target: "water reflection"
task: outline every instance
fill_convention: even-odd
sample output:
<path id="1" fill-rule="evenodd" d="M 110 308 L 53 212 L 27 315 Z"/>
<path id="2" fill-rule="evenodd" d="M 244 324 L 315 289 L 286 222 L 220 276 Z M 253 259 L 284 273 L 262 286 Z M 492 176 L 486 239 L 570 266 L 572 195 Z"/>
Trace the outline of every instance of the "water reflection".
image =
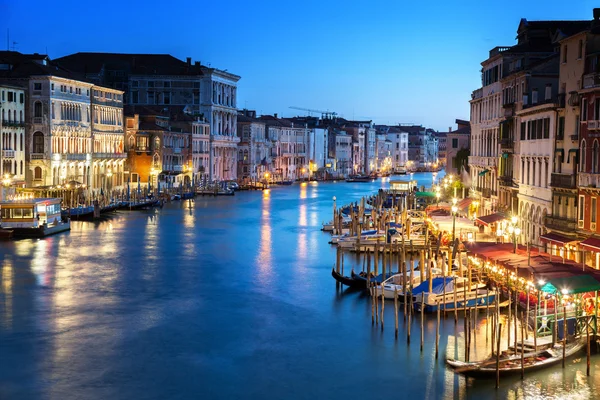
<path id="1" fill-rule="evenodd" d="M 264 286 L 270 280 L 272 271 L 272 244 L 271 231 L 272 229 L 271 224 L 270 207 L 271 201 L 269 189 L 263 191 L 262 202 L 262 207 L 260 221 L 259 252 L 258 250 L 257 262 L 260 278 Z"/>
<path id="2" fill-rule="evenodd" d="M 13 264 L 11 259 L 4 258 L 1 274 L 0 276 L 2 285 L 2 291 L 0 294 L 0 299 L 3 299 L 4 307 L 4 318 L 0 318 L 0 325 L 8 329 L 12 329 L 13 309 L 13 294 L 12 290 L 13 280 Z"/>

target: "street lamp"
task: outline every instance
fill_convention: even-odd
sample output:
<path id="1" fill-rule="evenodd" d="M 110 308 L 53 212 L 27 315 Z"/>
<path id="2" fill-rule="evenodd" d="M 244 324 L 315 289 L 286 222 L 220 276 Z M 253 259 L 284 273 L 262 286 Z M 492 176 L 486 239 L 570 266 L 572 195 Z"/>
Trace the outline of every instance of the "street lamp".
<path id="1" fill-rule="evenodd" d="M 455 221 L 458 210 L 457 203 L 457 199 L 455 198 L 453 198 L 452 202 L 453 204 L 451 208 L 453 220 L 452 240 L 453 244 L 455 240 Z"/>
<path id="2" fill-rule="evenodd" d="M 516 216 L 512 216 L 510 223 L 511 224 L 507 227 L 508 233 L 512 235 L 513 243 L 514 244 L 513 253 L 516 253 L 517 245 L 517 235 L 518 237 L 521 233 L 521 229 L 517 226 L 518 221 L 518 217 Z"/>

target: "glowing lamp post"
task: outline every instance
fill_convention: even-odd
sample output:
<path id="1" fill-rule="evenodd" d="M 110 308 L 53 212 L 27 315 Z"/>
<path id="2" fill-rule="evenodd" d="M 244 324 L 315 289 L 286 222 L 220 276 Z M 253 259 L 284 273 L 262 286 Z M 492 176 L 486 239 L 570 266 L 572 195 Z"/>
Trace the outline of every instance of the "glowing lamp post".
<path id="1" fill-rule="evenodd" d="M 455 198 L 453 198 L 452 202 L 453 204 L 451 208 L 453 220 L 452 239 L 453 244 L 454 244 L 455 238 L 455 221 L 458 210 L 457 203 L 457 199 Z"/>
<path id="2" fill-rule="evenodd" d="M 509 234 L 513 235 L 512 236 L 514 246 L 513 249 L 513 253 L 516 253 L 517 245 L 517 235 L 518 237 L 521 233 L 521 229 L 517 226 L 518 221 L 518 217 L 516 216 L 512 216 L 510 223 L 510 224 L 507 229 Z"/>

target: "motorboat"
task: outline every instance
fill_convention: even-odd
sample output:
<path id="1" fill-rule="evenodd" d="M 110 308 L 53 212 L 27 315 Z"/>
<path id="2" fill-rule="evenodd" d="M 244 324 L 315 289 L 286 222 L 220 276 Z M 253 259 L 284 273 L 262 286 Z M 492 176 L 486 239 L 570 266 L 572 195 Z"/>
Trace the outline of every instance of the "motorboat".
<path id="1" fill-rule="evenodd" d="M 484 307 L 494 302 L 496 297 L 496 291 L 487 289 L 485 284 L 477 282 L 472 282 L 470 287 L 467 279 L 462 277 L 447 276 L 432 278 L 432 292 L 429 291 L 429 282 L 425 282 L 412 290 L 414 307 L 419 312 L 423 307 L 425 312 L 436 312 L 438 307 L 443 310 L 453 310 L 455 307 L 460 310 L 467 308 Z"/>
<path id="2" fill-rule="evenodd" d="M 387 299 L 393 299 L 397 294 L 399 298 L 404 299 L 405 295 L 405 291 L 403 286 L 404 280 L 403 273 L 393 275 L 387 279 L 379 286 L 375 289 L 378 296 L 383 295 Z M 427 280 L 427 273 L 426 271 L 422 274 L 420 270 L 408 271 L 406 279 L 408 288 L 412 287 L 416 287 Z M 432 268 L 431 273 L 432 277 L 438 277 L 443 275 L 441 269 L 436 268 Z"/>

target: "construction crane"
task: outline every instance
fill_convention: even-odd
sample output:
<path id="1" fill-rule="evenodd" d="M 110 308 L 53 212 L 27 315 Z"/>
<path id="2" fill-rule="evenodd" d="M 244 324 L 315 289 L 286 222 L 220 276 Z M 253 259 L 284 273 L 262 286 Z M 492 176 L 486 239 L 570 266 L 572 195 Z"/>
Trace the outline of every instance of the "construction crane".
<path id="1" fill-rule="evenodd" d="M 309 112 L 309 113 L 313 112 L 314 113 L 320 113 L 322 119 L 333 119 L 338 114 L 335 112 L 317 110 L 305 108 L 293 106 L 288 107 L 292 109 L 300 110 Z"/>

